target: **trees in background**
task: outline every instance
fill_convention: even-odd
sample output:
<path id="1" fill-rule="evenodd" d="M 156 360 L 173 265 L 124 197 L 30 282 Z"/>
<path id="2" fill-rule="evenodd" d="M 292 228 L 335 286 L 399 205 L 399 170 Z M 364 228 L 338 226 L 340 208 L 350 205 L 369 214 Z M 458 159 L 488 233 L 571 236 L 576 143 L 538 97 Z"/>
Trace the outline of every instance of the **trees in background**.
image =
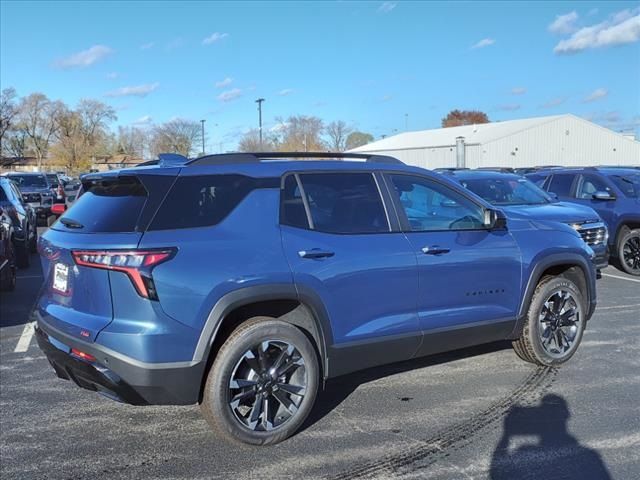
<path id="1" fill-rule="evenodd" d="M 6 147 L 5 141 L 7 141 L 9 130 L 14 124 L 14 120 L 18 113 L 17 94 L 14 88 L 6 88 L 1 91 L 0 96 L 0 152 L 3 152 Z"/>
<path id="2" fill-rule="evenodd" d="M 470 110 L 457 110 L 457 109 L 449 112 L 446 117 L 442 119 L 442 127 L 444 128 L 485 123 L 489 123 L 490 121 L 486 113 L 480 111 Z"/>
<path id="3" fill-rule="evenodd" d="M 330 150 L 340 152 L 347 150 L 347 139 L 353 132 L 353 128 L 349 127 L 346 122 L 341 120 L 337 121 L 334 121 L 328 124 L 325 129 L 328 140 L 328 145 Z"/>
<path id="4" fill-rule="evenodd" d="M 65 108 L 63 103 L 59 101 L 52 101 L 42 93 L 32 93 L 20 101 L 14 129 L 18 135 L 23 133 L 27 143 L 27 147 L 36 157 L 39 171 L 42 167 L 42 163 L 48 153 L 50 144 L 54 137 L 58 124 L 58 116 Z"/>
<path id="5" fill-rule="evenodd" d="M 193 154 L 197 154 L 201 152 L 201 126 L 200 122 L 182 119 L 174 119 L 154 127 L 151 132 L 150 149 L 152 156 L 156 156 L 160 153 L 177 153 L 187 157 Z"/>
<path id="6" fill-rule="evenodd" d="M 373 135 L 363 132 L 358 131 L 354 131 L 349 134 L 346 139 L 346 150 L 349 150 L 365 145 L 374 141 Z"/>

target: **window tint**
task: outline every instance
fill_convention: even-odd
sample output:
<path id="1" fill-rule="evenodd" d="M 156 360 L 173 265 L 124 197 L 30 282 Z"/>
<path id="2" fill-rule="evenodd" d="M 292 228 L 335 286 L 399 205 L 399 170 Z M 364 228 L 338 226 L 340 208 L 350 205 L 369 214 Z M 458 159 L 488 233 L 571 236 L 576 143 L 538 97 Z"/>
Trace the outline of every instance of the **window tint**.
<path id="1" fill-rule="evenodd" d="M 411 231 L 433 231 L 479 229 L 484 228 L 484 209 L 470 200 L 451 189 L 424 178 L 404 175 L 392 175 L 391 179 L 407 217 Z"/>
<path id="2" fill-rule="evenodd" d="M 599 191 L 604 191 L 609 193 L 613 195 L 614 193 L 611 188 L 607 186 L 605 182 L 601 179 L 593 175 L 582 175 L 581 180 L 576 193 L 576 197 L 582 199 L 593 199 L 593 194 Z"/>
<path id="3" fill-rule="evenodd" d="M 623 193 L 626 197 L 633 198 L 640 198 L 640 174 L 631 174 L 627 175 L 613 175 L 609 177 Z"/>
<path id="4" fill-rule="evenodd" d="M 560 196 L 570 196 L 571 192 L 571 188 L 576 174 L 554 174 L 551 179 L 550 183 L 547 189 L 549 191 L 555 193 Z"/>
<path id="5" fill-rule="evenodd" d="M 243 200 L 248 193 L 256 187 L 256 180 L 240 175 L 208 175 L 206 176 L 191 176 L 179 177 L 164 201 L 150 226 L 150 230 L 161 230 L 189 228 L 211 226 L 220 222 Z"/>
<path id="6" fill-rule="evenodd" d="M 48 184 L 44 175 L 15 175 L 13 174 L 8 177 L 10 178 L 18 183 L 20 187 L 47 187 Z"/>
<path id="7" fill-rule="evenodd" d="M 308 221 L 301 193 L 294 175 L 288 175 L 285 180 L 284 189 L 282 193 L 281 216 L 281 223 L 285 225 L 301 228 L 309 228 Z"/>
<path id="8" fill-rule="evenodd" d="M 147 199 L 147 192 L 140 182 L 136 178 L 128 177 L 121 177 L 114 181 L 101 181 L 89 186 L 84 195 L 73 204 L 73 208 L 68 210 L 61 218 L 68 220 L 83 226 L 76 231 L 83 233 L 102 233 L 131 232 L 136 231 L 137 221 Z M 56 225 L 60 228 L 60 221 Z"/>
<path id="9" fill-rule="evenodd" d="M 324 232 L 350 234 L 390 232 L 390 228 L 379 192 L 372 173 L 319 173 L 317 174 L 303 174 L 299 176 L 306 196 L 310 211 L 313 229 Z"/>
<path id="10" fill-rule="evenodd" d="M 547 194 L 531 182 L 523 178 L 511 177 L 506 178 L 492 178 L 468 179 L 461 181 L 462 185 L 476 194 L 485 200 L 495 205 L 536 205 L 549 203 L 549 199 Z"/>
<path id="11" fill-rule="evenodd" d="M 8 197 L 6 191 L 5 193 L 5 188 L 4 186 L 0 186 L 0 201 L 8 201 Z"/>
<path id="12" fill-rule="evenodd" d="M 46 176 L 49 183 L 49 186 L 52 188 L 57 188 L 59 185 L 59 181 L 57 175 L 53 174 L 47 174 Z"/>

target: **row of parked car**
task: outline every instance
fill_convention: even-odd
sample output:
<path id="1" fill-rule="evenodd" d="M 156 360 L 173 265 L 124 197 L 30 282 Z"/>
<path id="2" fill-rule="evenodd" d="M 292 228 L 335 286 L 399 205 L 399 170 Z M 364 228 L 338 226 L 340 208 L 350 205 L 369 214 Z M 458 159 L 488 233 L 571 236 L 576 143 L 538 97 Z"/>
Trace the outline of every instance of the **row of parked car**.
<path id="1" fill-rule="evenodd" d="M 617 267 L 632 275 L 640 276 L 640 167 L 589 167 L 575 168 L 553 167 L 539 167 L 527 169 L 493 168 L 469 169 L 439 169 L 440 173 L 448 176 L 494 205 L 506 211 L 511 215 L 559 221 L 571 225 L 594 251 L 596 266 L 600 269 L 606 267 L 610 258 Z"/>
<path id="2" fill-rule="evenodd" d="M 30 266 L 30 254 L 36 252 L 38 236 L 37 226 L 49 224 L 66 209 L 67 202 L 72 199 L 79 184 L 68 177 L 55 173 L 21 172 L 9 172 L 0 176 L 0 290 L 14 290 L 16 283 L 16 269 Z"/>

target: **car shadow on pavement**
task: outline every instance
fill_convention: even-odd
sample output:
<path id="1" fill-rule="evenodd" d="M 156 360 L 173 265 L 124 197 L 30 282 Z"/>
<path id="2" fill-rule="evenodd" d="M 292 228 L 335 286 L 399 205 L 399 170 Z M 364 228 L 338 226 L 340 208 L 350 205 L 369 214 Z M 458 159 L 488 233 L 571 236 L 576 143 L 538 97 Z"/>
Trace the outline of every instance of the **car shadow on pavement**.
<path id="1" fill-rule="evenodd" d="M 567 424 L 570 417 L 570 411 L 564 398 L 555 394 L 546 394 L 538 406 L 515 406 L 504 419 L 503 433 L 493 453 L 489 478 L 493 480 L 526 479 L 607 480 L 612 478 L 598 451 L 583 446 L 567 431 Z"/>
<path id="2" fill-rule="evenodd" d="M 439 365 L 453 361 L 485 354 L 511 348 L 511 342 L 501 341 L 444 353 L 409 360 L 376 367 L 331 379 L 327 381 L 324 389 L 319 392 L 314 408 L 305 422 L 301 430 L 308 428 L 323 418 L 337 407 L 361 385 L 400 373 L 422 368 Z"/>
<path id="3" fill-rule="evenodd" d="M 43 281 L 40 264 L 38 256 L 34 254 L 30 257 L 31 264 L 28 268 L 19 270 L 17 276 L 16 289 L 11 292 L 2 292 L 0 295 L 0 328 L 22 325 L 31 321 L 31 315 L 38 295 L 42 286 Z"/>

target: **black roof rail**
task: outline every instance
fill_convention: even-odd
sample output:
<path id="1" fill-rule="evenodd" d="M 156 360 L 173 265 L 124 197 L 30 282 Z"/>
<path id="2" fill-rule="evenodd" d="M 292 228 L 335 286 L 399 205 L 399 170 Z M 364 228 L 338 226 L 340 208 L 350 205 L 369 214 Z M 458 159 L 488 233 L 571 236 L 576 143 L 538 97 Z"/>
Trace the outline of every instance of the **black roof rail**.
<path id="1" fill-rule="evenodd" d="M 398 164 L 404 164 L 396 158 L 384 155 L 336 152 L 257 152 L 255 153 L 232 153 L 208 155 L 197 158 L 189 161 L 184 165 L 217 165 L 235 163 L 257 163 L 264 160 L 295 159 L 361 159 L 373 163 Z"/>

